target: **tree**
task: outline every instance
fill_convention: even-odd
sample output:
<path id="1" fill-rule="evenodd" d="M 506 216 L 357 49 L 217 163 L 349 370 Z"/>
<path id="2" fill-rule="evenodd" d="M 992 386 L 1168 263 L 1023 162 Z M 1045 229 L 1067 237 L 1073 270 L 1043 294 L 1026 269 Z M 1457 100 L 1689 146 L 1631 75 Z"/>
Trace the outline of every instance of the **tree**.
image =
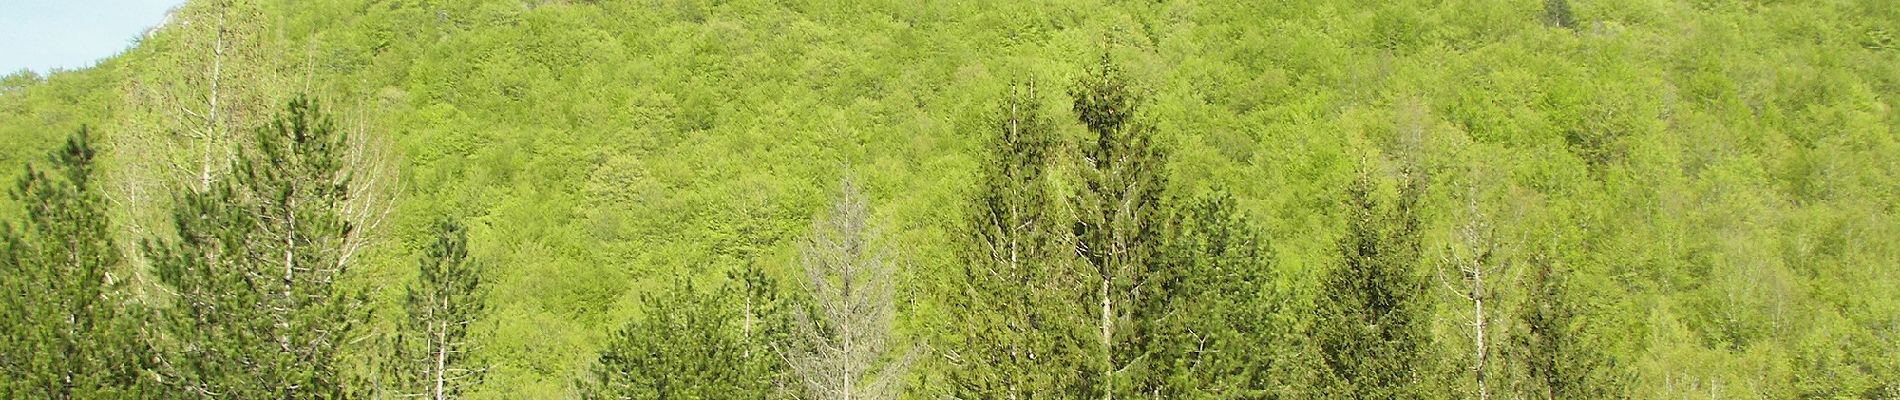
<path id="1" fill-rule="evenodd" d="M 780 376 L 786 368 L 783 358 L 771 352 L 770 343 L 784 336 L 783 318 L 765 317 L 765 327 L 756 333 L 747 328 L 752 320 L 732 305 L 744 298 L 755 299 L 759 310 L 776 310 L 777 297 L 757 298 L 756 294 L 773 293 L 775 285 L 754 270 L 734 275 L 735 282 L 712 290 L 701 290 L 685 280 L 677 281 L 666 293 L 643 295 L 645 317 L 627 325 L 612 338 L 587 376 L 577 383 L 580 397 L 586 399 L 711 399 L 734 398 L 759 399 L 780 397 L 783 393 Z"/>
<path id="2" fill-rule="evenodd" d="M 421 397 L 438 400 L 461 398 L 470 387 L 480 382 L 485 369 L 476 365 L 469 352 L 475 347 L 467 340 L 471 324 L 482 315 L 484 308 L 482 286 L 484 271 L 480 264 L 468 261 L 467 232 L 458 220 L 446 219 L 438 223 L 436 239 L 419 264 L 418 280 L 408 287 L 405 304 L 406 318 L 399 324 L 386 372 L 399 397 Z"/>
<path id="3" fill-rule="evenodd" d="M 1577 25 L 1570 6 L 1568 0 L 1545 0 L 1545 19 L 1548 24 L 1556 27 L 1570 29 L 1576 29 Z"/>
<path id="4" fill-rule="evenodd" d="M 209 190 L 184 190 L 174 216 L 176 238 L 148 242 L 146 252 L 161 281 L 173 295 L 172 308 L 162 311 L 162 334 L 158 339 L 167 349 L 158 367 L 164 384 L 195 396 L 245 398 L 348 398 L 340 353 L 366 315 L 363 292 L 337 286 L 337 278 L 349 269 L 346 246 L 361 232 L 340 216 L 350 197 L 351 177 L 344 162 L 346 139 L 310 99 L 299 97 L 269 124 L 256 130 L 252 145 L 242 148 L 232 178 L 214 181 Z"/>
<path id="5" fill-rule="evenodd" d="M 1363 173 L 1348 191 L 1346 235 L 1339 240 L 1340 262 L 1324 277 L 1320 317 L 1312 336 L 1318 341 L 1324 364 L 1329 374 L 1330 392 L 1349 398 L 1394 399 L 1420 398 L 1425 389 L 1420 388 L 1428 341 L 1422 279 L 1415 271 L 1419 256 L 1419 225 L 1416 210 L 1423 179 L 1411 179 L 1400 190 L 1398 203 L 1389 209 L 1379 202 L 1372 178 Z"/>
<path id="6" fill-rule="evenodd" d="M 1466 222 L 1456 231 L 1457 248 L 1449 250 L 1445 264 L 1457 270 L 1459 285 L 1454 285 L 1441 272 L 1439 280 L 1446 289 L 1472 305 L 1472 316 L 1469 325 L 1473 343 L 1472 369 L 1477 387 L 1477 398 L 1482 400 L 1490 398 L 1486 364 L 1490 357 L 1491 347 L 1486 335 L 1491 324 L 1485 307 L 1487 298 L 1493 296 L 1494 290 L 1486 287 L 1485 275 L 1501 267 L 1493 262 L 1497 249 L 1491 225 L 1478 206 L 1475 188 L 1468 199 L 1468 214 Z"/>
<path id="7" fill-rule="evenodd" d="M 1234 199 L 1221 191 L 1177 209 L 1166 242 L 1166 259 L 1170 272 L 1165 279 L 1151 280 L 1158 288 L 1162 318 L 1154 322 L 1155 344 L 1150 371 L 1156 386 L 1145 394 L 1173 398 L 1256 398 L 1298 395 L 1285 390 L 1300 383 L 1293 359 L 1298 359 L 1298 346 L 1292 338 L 1294 322 L 1283 307 L 1284 299 L 1274 289 L 1272 264 L 1264 239 L 1238 210 Z"/>
<path id="8" fill-rule="evenodd" d="M 807 276 L 806 287 L 811 305 L 792 309 L 794 331 L 785 353 L 789 365 L 808 397 L 830 399 L 896 399 L 901 391 L 912 356 L 896 352 L 891 327 L 895 306 L 893 302 L 894 283 L 897 266 L 886 248 L 882 247 L 868 225 L 868 204 L 854 182 L 847 176 L 828 217 L 814 224 L 813 235 L 801 248 L 801 264 Z"/>
<path id="9" fill-rule="evenodd" d="M 1523 395 L 1539 399 L 1608 398 L 1624 398 L 1629 395 L 1621 391 L 1622 379 L 1604 379 L 1606 372 L 1612 369 L 1610 362 L 1579 328 L 1582 322 L 1581 310 L 1569 294 L 1573 285 L 1567 277 L 1570 272 L 1545 255 L 1536 253 L 1529 261 L 1529 275 L 1526 305 L 1515 315 L 1522 331 L 1512 337 L 1505 352 L 1514 363 L 1521 366 L 1528 376 Z"/>
<path id="10" fill-rule="evenodd" d="M 140 370 L 144 366 L 131 313 L 120 293 L 125 277 L 112 275 L 122 266 L 120 252 L 112 242 L 106 206 L 95 179 L 97 153 L 89 130 L 83 127 L 47 159 L 53 170 L 37 170 L 29 163 L 12 195 L 23 207 L 24 222 L 18 230 L 9 224 L 0 226 L 0 287 L 5 289 L 5 299 L 0 301 L 0 397 L 58 399 L 136 397 L 140 392 Z"/>
<path id="11" fill-rule="evenodd" d="M 1076 277 L 1064 270 L 1063 228 L 1051 197 L 1047 170 L 1057 141 L 1054 124 L 1042 115 L 1033 83 L 1013 87 L 1000 104 L 988 144 L 990 159 L 983 164 L 970 218 L 964 228 L 964 260 L 946 304 L 961 311 L 959 320 L 944 328 L 956 335 L 943 353 L 949 364 L 950 395 L 959 398 L 1018 399 L 1070 398 L 1091 388 L 1090 371 L 1081 349 L 1085 346 L 1087 320 L 1073 313 L 1084 305 L 1067 293 Z"/>
<path id="12" fill-rule="evenodd" d="M 1138 120 L 1142 100 L 1105 53 L 1099 65 L 1072 89 L 1073 110 L 1091 135 L 1082 143 L 1081 192 L 1073 197 L 1077 218 L 1072 227 L 1075 238 L 1075 251 L 1089 270 L 1087 279 L 1099 289 L 1092 300 L 1099 303 L 1100 373 L 1103 397 L 1112 400 L 1118 392 L 1158 395 L 1158 382 L 1142 373 L 1142 362 L 1151 360 L 1154 323 L 1163 315 L 1157 303 L 1168 295 L 1149 282 L 1165 278 L 1159 255 L 1166 213 L 1163 207 L 1165 154 L 1153 145 L 1154 127 Z"/>

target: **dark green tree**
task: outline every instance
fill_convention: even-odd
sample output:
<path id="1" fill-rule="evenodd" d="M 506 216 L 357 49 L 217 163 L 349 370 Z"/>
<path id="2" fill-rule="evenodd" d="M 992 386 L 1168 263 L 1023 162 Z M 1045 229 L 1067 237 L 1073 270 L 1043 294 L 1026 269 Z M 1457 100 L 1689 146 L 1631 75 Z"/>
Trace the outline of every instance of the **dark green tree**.
<path id="1" fill-rule="evenodd" d="M 174 219 L 176 234 L 172 239 L 148 242 L 146 252 L 154 269 L 172 296 L 172 307 L 161 312 L 159 343 L 165 350 L 157 368 L 169 390 L 182 396 L 232 398 L 350 398 L 340 354 L 367 313 L 362 292 L 339 287 L 336 279 L 349 269 L 345 255 L 355 229 L 341 214 L 350 193 L 350 177 L 345 164 L 346 138 L 310 99 L 299 97 L 270 123 L 255 130 L 252 143 L 239 149 L 233 173 L 202 191 L 188 190 L 178 199 Z"/>
<path id="2" fill-rule="evenodd" d="M 1028 399 L 1072 398 L 1090 389 L 1093 374 L 1081 350 L 1086 344 L 1088 319 L 1076 313 L 1083 306 L 1072 293 L 1076 278 L 1062 267 L 1067 255 L 1063 245 L 1066 233 L 1051 197 L 1048 173 L 1057 142 L 1054 124 L 1042 114 L 1033 83 L 1012 87 L 993 119 L 987 161 L 983 165 L 965 234 L 962 268 L 948 292 L 946 304 L 959 311 L 957 321 L 946 321 L 945 331 L 954 333 L 942 349 L 949 366 L 949 394 L 955 398 Z"/>
<path id="3" fill-rule="evenodd" d="M 1302 383 L 1292 360 L 1298 358 L 1292 314 L 1281 308 L 1285 301 L 1275 289 L 1272 262 L 1263 238 L 1237 209 L 1235 200 L 1222 191 L 1188 204 L 1175 212 L 1166 247 L 1167 274 L 1150 281 L 1157 289 L 1161 318 L 1153 322 L 1152 385 L 1146 394 L 1180 398 L 1256 398 L 1295 395 L 1286 389 Z"/>
<path id="4" fill-rule="evenodd" d="M 1569 273 L 1550 258 L 1539 254 L 1531 258 L 1526 302 L 1516 315 L 1521 332 L 1512 336 L 1505 350 L 1507 356 L 1526 373 L 1528 380 L 1520 385 L 1524 396 L 1539 399 L 1602 399 L 1627 397 L 1620 385 L 1625 384 L 1607 373 L 1612 370 L 1608 358 L 1602 356 L 1601 350 L 1592 345 L 1582 329 L 1580 310 L 1570 292 L 1572 284 L 1567 277 Z"/>
<path id="5" fill-rule="evenodd" d="M 138 397 L 143 352 L 125 299 L 118 293 L 126 278 L 112 275 L 121 265 L 121 254 L 112 242 L 105 202 L 94 178 L 97 154 L 89 131 L 83 127 L 46 160 L 53 169 L 40 171 L 29 164 L 11 195 L 23 208 L 21 227 L 0 224 L 0 289 L 6 298 L 0 300 L 0 397 L 13 398 L 74 399 Z"/>
<path id="6" fill-rule="evenodd" d="M 1345 236 L 1339 239 L 1340 263 L 1324 277 L 1319 320 L 1313 331 L 1328 374 L 1329 392 L 1344 398 L 1375 399 L 1417 399 L 1428 393 L 1424 383 L 1430 369 L 1428 325 L 1423 277 L 1418 274 L 1420 251 L 1420 226 L 1417 210 L 1423 179 L 1407 179 L 1399 190 L 1399 199 L 1392 207 L 1383 206 L 1373 180 L 1363 172 L 1348 192 Z"/>
<path id="7" fill-rule="evenodd" d="M 1577 25 L 1568 0 L 1545 0 L 1545 21 L 1552 26 L 1569 29 L 1575 29 Z"/>
<path id="8" fill-rule="evenodd" d="M 1164 205 L 1166 155 L 1154 145 L 1155 127 L 1138 119 L 1143 100 L 1105 53 L 1099 65 L 1072 89 L 1073 111 L 1089 133 L 1081 145 L 1080 192 L 1073 195 L 1075 250 L 1084 264 L 1085 281 L 1096 288 L 1087 301 L 1097 316 L 1099 384 L 1105 398 L 1138 394 L 1168 396 L 1158 392 L 1162 383 L 1146 370 L 1159 361 L 1151 353 L 1158 351 L 1154 329 L 1166 310 L 1161 306 L 1169 294 L 1157 282 L 1169 279 L 1160 255 L 1167 212 Z"/>
<path id="9" fill-rule="evenodd" d="M 418 279 L 408 287 L 405 297 L 406 318 L 398 325 L 393 341 L 393 348 L 384 371 L 396 396 L 443 400 L 462 397 L 469 388 L 479 383 L 485 369 L 469 356 L 474 345 L 468 341 L 470 326 L 483 314 L 484 302 L 482 286 L 484 271 L 480 264 L 468 261 L 467 232 L 457 219 L 444 219 L 437 224 L 436 239 L 419 263 Z"/>
<path id="10" fill-rule="evenodd" d="M 733 281 L 714 290 L 702 290 L 682 279 L 665 293 L 644 295 L 644 317 L 631 323 L 614 335 L 587 376 L 577 383 L 581 399 L 762 399 L 783 397 L 786 392 L 782 378 L 787 369 L 783 357 L 775 353 L 771 344 L 785 339 L 786 320 L 779 311 L 776 284 L 754 269 L 734 274 Z M 734 306 L 742 302 L 752 305 L 757 317 L 747 317 L 745 308 Z"/>

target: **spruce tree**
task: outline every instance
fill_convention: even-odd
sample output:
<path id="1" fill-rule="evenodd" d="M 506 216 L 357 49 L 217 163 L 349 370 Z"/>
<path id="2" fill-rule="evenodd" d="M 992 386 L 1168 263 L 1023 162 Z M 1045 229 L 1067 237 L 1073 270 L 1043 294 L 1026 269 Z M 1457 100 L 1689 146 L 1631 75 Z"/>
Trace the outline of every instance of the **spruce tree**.
<path id="1" fill-rule="evenodd" d="M 786 392 L 781 378 L 786 369 L 783 357 L 774 353 L 771 344 L 785 338 L 786 320 L 777 311 L 779 302 L 772 282 L 754 269 L 735 274 L 734 281 L 712 290 L 701 290 L 682 278 L 664 293 L 643 295 L 644 317 L 627 325 L 612 337 L 587 375 L 575 384 L 582 399 L 754 399 L 783 398 Z M 747 318 L 745 310 L 735 305 L 748 299 L 761 311 L 758 318 Z"/>
<path id="2" fill-rule="evenodd" d="M 344 160 L 345 137 L 310 99 L 299 97 L 270 123 L 255 130 L 251 145 L 240 147 L 232 175 L 213 182 L 207 190 L 184 190 L 174 215 L 175 238 L 147 243 L 151 265 L 172 296 L 172 307 L 162 311 L 160 344 L 166 349 L 157 367 L 170 391 L 187 396 L 233 398 L 349 398 L 340 354 L 365 316 L 362 293 L 338 287 L 337 278 L 349 268 L 340 255 L 355 228 L 339 215 L 349 196 L 349 177 Z"/>
<path id="3" fill-rule="evenodd" d="M 398 325 L 392 349 L 385 372 L 396 396 L 441 400 L 461 398 L 470 387 L 480 382 L 485 368 L 475 364 L 469 353 L 475 347 L 468 339 L 471 325 L 483 312 L 483 267 L 468 261 L 467 232 L 458 220 L 444 219 L 437 224 L 436 239 L 419 263 L 417 280 L 408 287 L 405 297 L 406 318 Z"/>
<path id="4" fill-rule="evenodd" d="M 1163 315 L 1161 304 L 1168 295 L 1156 282 L 1169 279 L 1159 256 L 1164 229 L 1165 154 L 1154 145 L 1155 127 L 1139 120 L 1142 100 L 1105 53 L 1099 65 L 1072 90 L 1073 110 L 1089 134 L 1081 145 L 1081 191 L 1073 197 L 1077 218 L 1072 226 L 1076 251 L 1084 265 L 1086 280 L 1096 291 L 1087 298 L 1097 318 L 1098 356 L 1094 368 L 1098 368 L 1101 397 L 1110 399 L 1138 394 L 1155 395 L 1161 383 L 1148 371 L 1157 360 L 1153 358 L 1156 323 Z"/>
<path id="5" fill-rule="evenodd" d="M 83 127 L 47 159 L 51 170 L 39 170 L 28 164 L 12 195 L 23 208 L 24 223 L 17 229 L 9 224 L 0 226 L 0 286 L 5 298 L 0 300 L 0 398 L 74 399 L 138 397 L 143 354 L 126 300 L 119 295 L 126 277 L 112 275 L 121 265 L 121 256 L 111 240 L 105 202 L 95 182 L 96 156 L 90 132 Z"/>
<path id="6" fill-rule="evenodd" d="M 1076 277 L 1065 272 L 1064 228 L 1050 194 L 1048 172 L 1057 141 L 1054 124 L 1042 114 L 1033 83 L 1015 86 L 1003 99 L 990 127 L 989 160 L 983 164 L 965 233 L 962 269 L 949 291 L 948 305 L 959 312 L 957 321 L 949 321 L 945 331 L 954 332 L 950 343 L 944 344 L 944 356 L 949 365 L 949 395 L 958 398 L 1023 399 L 1075 398 L 1090 389 L 1093 373 L 1081 350 L 1086 344 L 1088 319 L 1076 314 L 1082 305 L 1072 293 Z"/>
<path id="7" fill-rule="evenodd" d="M 1422 179 L 1409 179 L 1400 190 L 1398 202 L 1389 208 L 1381 204 L 1372 179 L 1363 172 L 1348 192 L 1346 235 L 1339 240 L 1340 263 L 1324 277 L 1320 318 L 1312 336 L 1317 340 L 1328 375 L 1329 392 L 1344 398 L 1375 399 L 1417 399 L 1426 393 L 1422 382 L 1429 367 L 1426 305 L 1423 299 L 1424 280 L 1417 272 L 1420 250 L 1420 226 L 1416 212 Z"/>
<path id="8" fill-rule="evenodd" d="M 1176 210 L 1168 237 L 1165 256 L 1171 273 L 1150 283 L 1157 286 L 1162 317 L 1153 322 L 1152 384 L 1144 395 L 1177 398 L 1255 398 L 1296 395 L 1285 390 L 1302 383 L 1292 359 L 1298 359 L 1291 314 L 1282 309 L 1285 299 L 1274 290 L 1272 263 L 1265 240 L 1239 211 L 1233 198 L 1219 191 Z"/>
<path id="9" fill-rule="evenodd" d="M 1593 399 L 1626 398 L 1627 394 L 1622 392 L 1620 379 L 1604 379 L 1610 367 L 1609 359 L 1601 355 L 1601 350 L 1593 347 L 1580 328 L 1581 311 L 1575 301 L 1570 298 L 1572 285 L 1567 276 L 1569 272 L 1547 256 L 1539 254 L 1532 257 L 1529 278 L 1526 284 L 1527 300 L 1516 316 L 1521 330 L 1508 342 L 1505 352 L 1511 362 L 1526 373 L 1528 380 L 1521 385 L 1523 397 L 1538 399 L 1562 399 L 1589 398 Z"/>

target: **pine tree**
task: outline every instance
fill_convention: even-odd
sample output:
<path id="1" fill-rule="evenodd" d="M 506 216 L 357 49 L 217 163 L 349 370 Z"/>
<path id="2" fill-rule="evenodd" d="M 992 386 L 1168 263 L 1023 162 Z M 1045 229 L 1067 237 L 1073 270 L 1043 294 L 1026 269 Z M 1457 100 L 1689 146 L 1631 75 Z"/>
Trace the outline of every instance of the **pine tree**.
<path id="1" fill-rule="evenodd" d="M 1340 262 L 1324 279 L 1320 310 L 1321 318 L 1312 335 L 1318 342 L 1331 385 L 1328 391 L 1345 398 L 1376 399 L 1416 399 L 1427 391 L 1421 387 L 1428 361 L 1427 352 L 1428 341 L 1422 278 L 1415 271 L 1419 260 L 1420 232 L 1416 210 L 1423 179 L 1408 179 L 1394 208 L 1381 207 L 1372 179 L 1363 173 L 1348 191 L 1347 233 L 1339 242 Z"/>
<path id="2" fill-rule="evenodd" d="M 1112 400 L 1118 394 L 1158 395 L 1160 383 L 1144 371 L 1155 361 L 1150 353 L 1157 351 L 1153 331 L 1163 311 L 1158 305 L 1168 294 L 1150 282 L 1167 279 L 1159 257 L 1164 221 L 1167 216 L 1163 204 L 1165 154 L 1154 146 L 1155 128 L 1138 120 L 1142 100 L 1105 53 L 1098 67 L 1078 83 L 1072 93 L 1074 100 L 1073 110 L 1091 135 L 1082 145 L 1081 192 L 1074 196 L 1074 207 L 1078 215 L 1072 229 L 1076 240 L 1075 250 L 1085 264 L 1087 280 L 1098 289 L 1089 300 L 1098 304 L 1099 369 L 1102 397 Z"/>
<path id="3" fill-rule="evenodd" d="M 761 399 L 782 397 L 784 393 L 780 379 L 786 368 L 782 357 L 772 352 L 770 344 L 785 337 L 785 319 L 774 312 L 778 303 L 776 296 L 757 296 L 775 292 L 775 284 L 754 269 L 734 275 L 735 281 L 713 290 L 701 290 L 685 280 L 678 281 L 666 293 L 643 296 L 645 317 L 628 324 L 611 339 L 586 377 L 576 383 L 582 399 Z M 746 316 L 743 309 L 733 305 L 752 299 L 764 311 L 757 320 Z M 762 321 L 760 329 L 749 329 L 749 324 Z"/>
<path id="4" fill-rule="evenodd" d="M 983 165 L 971 218 L 967 224 L 963 267 L 946 301 L 961 317 L 944 328 L 955 335 L 945 346 L 944 356 L 949 364 L 950 395 L 957 398 L 1020 399 L 1074 398 L 1090 389 L 1092 374 L 1080 349 L 1086 345 L 1088 320 L 1073 312 L 1083 306 L 1071 292 L 1075 277 L 1063 270 L 1065 251 L 1061 248 L 1064 234 L 1050 194 L 1047 172 L 1057 142 L 1054 124 L 1042 115 L 1033 84 L 1015 86 L 1000 104 L 988 146 L 991 159 Z"/>
<path id="5" fill-rule="evenodd" d="M 12 195 L 23 207 L 24 222 L 18 231 L 9 224 L 0 227 L 0 286 L 5 290 L 5 299 L 0 301 L 0 397 L 58 399 L 139 397 L 142 350 L 125 300 L 118 295 L 125 278 L 111 275 L 121 266 L 120 254 L 111 240 L 105 202 L 95 181 L 96 153 L 89 130 L 82 128 L 47 159 L 53 170 L 37 170 L 29 163 Z"/>
<path id="6" fill-rule="evenodd" d="M 902 391 L 911 355 L 897 353 L 891 328 L 895 310 L 893 299 L 897 267 L 888 250 L 877 243 L 868 221 L 870 207 L 854 182 L 847 177 L 829 215 L 815 224 L 812 238 L 801 247 L 801 264 L 807 276 L 807 294 L 811 304 L 793 309 L 794 334 L 786 350 L 788 363 L 809 398 L 841 399 L 896 399 Z"/>
<path id="7" fill-rule="evenodd" d="M 337 278 L 351 266 L 343 262 L 344 246 L 357 231 L 339 215 L 350 194 L 350 178 L 344 162 L 345 137 L 311 100 L 299 97 L 269 124 L 256 130 L 252 145 L 241 148 L 231 176 L 213 181 L 208 190 L 185 190 L 174 215 L 176 239 L 146 244 L 151 264 L 174 298 L 172 308 L 163 311 L 161 343 L 167 349 L 158 368 L 166 385 L 187 396 L 237 398 L 348 398 L 340 353 L 365 315 L 362 293 L 338 287 Z"/>
<path id="8" fill-rule="evenodd" d="M 407 288 L 405 307 L 406 318 L 399 324 L 386 373 L 397 396 L 443 400 L 462 397 L 470 387 L 479 383 L 485 368 L 476 365 L 469 352 L 475 347 L 468 340 L 471 324 L 482 315 L 484 304 L 482 291 L 483 267 L 468 261 L 467 232 L 458 220 L 446 219 L 438 223 L 435 241 L 419 263 L 418 280 Z"/>

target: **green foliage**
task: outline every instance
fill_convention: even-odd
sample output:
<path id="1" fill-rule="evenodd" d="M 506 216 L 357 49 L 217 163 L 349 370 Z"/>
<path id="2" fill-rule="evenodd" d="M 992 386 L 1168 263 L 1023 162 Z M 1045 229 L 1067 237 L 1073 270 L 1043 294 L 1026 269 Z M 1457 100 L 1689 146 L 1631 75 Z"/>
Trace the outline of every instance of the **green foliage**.
<path id="1" fill-rule="evenodd" d="M 1032 399 L 1073 398 L 1092 389 L 1095 371 L 1082 351 L 1089 343 L 1087 314 L 1079 314 L 1085 304 L 1069 291 L 1075 277 L 1064 270 L 1063 227 L 1051 193 L 1049 172 L 1057 146 L 1056 125 L 1043 115 L 1032 84 L 1011 88 L 985 127 L 990 159 L 983 164 L 979 190 L 970 202 L 974 209 L 963 233 L 959 274 L 947 290 L 946 304 L 960 311 L 956 321 L 942 321 L 944 330 L 956 333 L 941 346 L 950 365 L 948 393 L 956 398 L 1009 398 Z"/>
<path id="2" fill-rule="evenodd" d="M 1545 21 L 1552 26 L 1569 29 L 1577 29 L 1577 22 L 1572 12 L 1568 0 L 1545 0 Z"/>
<path id="3" fill-rule="evenodd" d="M 0 396 L 17 398 L 74 399 L 140 397 L 144 386 L 140 374 L 146 362 L 134 318 L 122 290 L 126 280 L 119 250 L 112 242 L 106 201 L 98 188 L 96 150 L 92 133 L 83 127 L 46 160 L 49 170 L 36 170 L 30 162 L 11 194 L 24 207 L 24 221 L 17 230 L 12 224 L 0 225 L 0 287 L 5 292 L 0 304 Z"/>
<path id="4" fill-rule="evenodd" d="M 1074 113 L 1090 135 L 1081 140 L 1080 191 L 1073 196 L 1077 218 L 1072 228 L 1086 283 L 1100 290 L 1084 298 L 1084 306 L 1097 309 L 1100 349 L 1101 391 L 1110 396 L 1161 395 L 1162 380 L 1147 372 L 1159 345 L 1152 343 L 1159 320 L 1166 315 L 1163 305 L 1168 294 L 1159 282 L 1169 278 L 1161 254 L 1167 210 L 1163 209 L 1166 156 L 1154 143 L 1155 128 L 1141 117 L 1143 98 L 1104 53 L 1099 64 L 1071 90 Z"/>
<path id="5" fill-rule="evenodd" d="M 1034 174 L 1000 174 L 996 98 L 1013 79 L 1065 83 L 1087 75 L 1104 50 L 1141 90 L 1140 120 L 1167 154 L 1163 194 L 1226 192 L 1262 242 L 1269 273 L 1252 301 L 1205 288 L 1154 293 L 1159 309 L 1196 311 L 1153 319 L 1151 356 L 1118 382 L 1214 388 L 1292 398 L 1336 394 L 1321 344 L 1328 336 L 1328 283 L 1352 229 L 1339 211 L 1362 155 L 1385 150 L 1449 183 L 1417 194 L 1419 248 L 1454 248 L 1464 180 L 1509 195 L 1481 197 L 1479 208 L 1495 211 L 1501 265 L 1485 278 L 1493 397 L 1536 396 L 1545 385 L 1509 347 L 1534 343 L 1526 314 L 1541 306 L 1532 254 L 1548 258 L 1563 294 L 1552 301 L 1551 343 L 1595 352 L 1559 355 L 1602 361 L 1583 380 L 1584 392 L 1636 398 L 1879 398 L 1900 395 L 1900 299 L 1900 245 L 1900 185 L 1895 35 L 1900 11 L 1893 1 L 1443 1 L 1157 2 L 364 1 L 194 0 L 134 47 L 89 69 L 0 77 L 0 165 L 38 160 L 84 123 L 100 128 L 97 189 L 108 202 L 110 239 L 125 249 L 123 300 L 167 320 L 183 309 L 140 240 L 177 240 L 166 214 L 176 209 L 167 191 L 235 177 L 247 135 L 294 87 L 334 99 L 338 127 L 390 149 L 363 159 L 390 163 L 389 219 L 352 261 L 336 287 L 364 291 L 375 314 L 342 350 L 355 374 L 389 356 L 371 342 L 404 323 L 405 292 L 443 214 L 467 216 L 471 259 L 485 262 L 486 314 L 468 336 L 489 371 L 468 398 L 568 398 L 620 325 L 648 318 L 642 300 L 681 278 L 703 282 L 740 265 L 759 265 L 758 278 L 797 276 L 797 245 L 845 164 L 855 166 L 904 272 L 896 277 L 894 333 L 930 343 L 910 373 L 909 398 L 1101 397 L 1100 290 L 1074 252 L 1072 222 L 1090 213 L 1069 200 L 1088 185 L 1080 158 L 1098 135 L 1073 121 L 1061 89 L 1022 102 L 1047 117 Z M 1443 355 L 1417 366 L 1421 390 L 1448 397 L 1477 391 L 1465 364 L 1472 304 L 1435 287 L 1418 298 L 1425 351 Z M 1206 381 L 1231 352 L 1179 358 L 1185 329 L 1216 333 L 1237 322 L 1236 307 L 1265 321 L 1247 341 L 1272 344 L 1268 387 Z M 994 228 L 1037 248 L 1005 263 L 977 240 L 988 206 L 964 207 L 998 188 L 1031 215 Z M 1168 261 L 1151 286 L 1200 287 L 1201 267 Z M 1190 218 L 1175 210 L 1160 249 L 1190 247 Z M 177 350 L 181 339 L 162 324 L 146 327 L 155 348 Z M 0 198 L 0 218 L 25 219 L 17 200 Z M 246 225 L 218 216 L 198 228 Z M 1567 5 L 1571 23 L 1550 18 Z"/>
<path id="6" fill-rule="evenodd" d="M 354 329 L 365 317 L 360 290 L 335 284 L 347 268 L 348 241 L 355 228 L 340 215 L 349 196 L 349 176 L 344 170 L 344 135 L 310 99 L 298 98 L 269 124 L 254 131 L 253 144 L 240 150 L 234 175 L 215 181 L 207 191 L 185 190 L 175 213 L 176 239 L 148 243 L 146 251 L 160 280 L 173 295 L 171 307 L 160 311 L 159 344 L 164 350 L 158 370 L 167 389 L 187 396 L 265 398 L 275 397 L 346 398 L 352 394 L 343 366 L 342 349 L 355 338 Z"/>
<path id="7" fill-rule="evenodd" d="M 1583 317 L 1581 308 L 1570 292 L 1573 285 L 1565 279 L 1565 275 L 1574 272 L 1561 269 L 1546 257 L 1534 257 L 1526 286 L 1528 290 L 1524 308 L 1515 316 L 1524 331 L 1512 337 L 1505 350 L 1511 364 L 1521 366 L 1530 376 L 1521 387 L 1521 395 L 1543 399 L 1591 398 L 1603 399 L 1628 397 L 1610 359 L 1602 354 L 1602 349 L 1594 346 L 1588 333 L 1581 324 Z"/>
<path id="8" fill-rule="evenodd" d="M 1424 282 L 1418 268 L 1421 235 L 1418 211 L 1422 178 L 1412 178 L 1399 192 L 1397 202 L 1382 200 L 1373 178 L 1363 173 L 1356 184 L 1349 188 L 1346 215 L 1347 235 L 1339 240 L 1340 263 L 1326 275 L 1315 336 L 1328 374 L 1328 392 L 1348 398 L 1417 399 L 1433 392 L 1425 383 L 1433 363 Z"/>
<path id="9" fill-rule="evenodd" d="M 588 376 L 576 382 L 582 399 L 669 399 L 776 398 L 784 393 L 784 358 L 773 351 L 772 344 L 786 336 L 785 318 L 777 312 L 777 297 L 759 295 L 773 293 L 775 283 L 747 272 L 731 283 L 709 290 L 696 289 L 695 285 L 681 280 L 663 294 L 645 295 L 646 317 L 625 326 L 608 343 Z"/>
<path id="10" fill-rule="evenodd" d="M 482 285 L 485 269 L 482 264 L 468 261 L 467 231 L 458 219 L 445 219 L 438 224 L 435 241 L 418 264 L 418 278 L 407 289 L 404 306 L 405 316 L 394 335 L 392 348 L 385 358 L 388 365 L 382 367 L 389 386 L 385 395 L 437 399 L 463 398 L 468 390 L 479 383 L 485 368 L 470 356 L 477 346 L 468 339 L 472 325 L 482 316 L 485 306 Z"/>
<path id="11" fill-rule="evenodd" d="M 1154 282 L 1162 311 L 1150 333 L 1154 351 L 1148 354 L 1153 393 L 1165 393 L 1178 398 L 1253 398 L 1301 396 L 1309 383 L 1311 366 L 1303 363 L 1306 345 L 1296 324 L 1302 311 L 1287 308 L 1288 293 L 1281 287 L 1268 244 L 1250 220 L 1242 215 L 1232 195 L 1219 192 L 1191 202 L 1175 212 L 1166 247 L 1169 275 Z"/>

